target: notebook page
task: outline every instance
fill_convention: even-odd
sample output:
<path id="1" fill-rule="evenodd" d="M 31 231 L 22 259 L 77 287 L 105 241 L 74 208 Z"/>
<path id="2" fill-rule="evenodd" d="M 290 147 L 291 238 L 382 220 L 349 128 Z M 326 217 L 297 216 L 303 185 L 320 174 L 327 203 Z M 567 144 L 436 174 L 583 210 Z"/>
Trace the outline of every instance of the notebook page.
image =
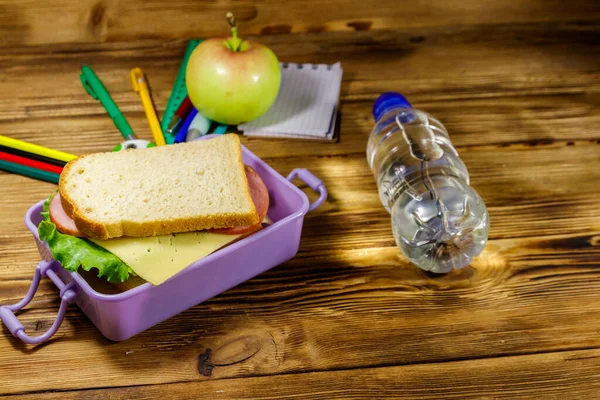
<path id="1" fill-rule="evenodd" d="M 324 138 L 328 136 L 333 114 L 337 104 L 341 86 L 342 70 L 340 62 L 333 65 L 322 65 L 286 63 L 281 63 L 282 71 L 281 87 L 273 106 L 264 114 L 255 120 L 239 126 L 238 128 L 249 136 L 268 136 L 268 133 L 279 134 L 288 134 Z"/>
<path id="2" fill-rule="evenodd" d="M 282 138 L 301 139 L 324 140 L 333 140 L 335 136 L 335 130 L 337 119 L 337 108 L 335 108 L 332 114 L 332 116 L 329 130 L 324 136 L 306 135 L 297 134 L 293 133 L 277 132 L 264 132 L 260 130 L 252 131 L 248 132 L 244 132 L 244 135 L 248 137 L 261 137 Z"/>

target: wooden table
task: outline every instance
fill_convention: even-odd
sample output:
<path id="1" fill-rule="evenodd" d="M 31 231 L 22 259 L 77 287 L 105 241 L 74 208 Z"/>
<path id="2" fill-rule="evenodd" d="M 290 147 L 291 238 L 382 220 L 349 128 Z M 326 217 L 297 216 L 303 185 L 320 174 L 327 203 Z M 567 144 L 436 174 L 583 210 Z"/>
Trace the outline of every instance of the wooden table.
<path id="1" fill-rule="evenodd" d="M 600 398 L 600 45 L 600 3 L 593 1 L 538 0 L 503 2 L 472 0 L 446 2 L 381 0 L 375 4 L 359 0 L 166 2 L 67 0 L 25 2 L 2 0 L 0 6 L 0 132 L 5 135 L 77 154 L 110 150 L 121 139 L 101 106 L 84 92 L 77 76 L 83 63 L 95 69 L 141 138 L 152 139 L 138 96 L 131 89 L 128 70 L 137 65 L 147 72 L 159 114 L 164 109 L 188 39 L 225 33 L 224 14 L 231 9 L 240 21 L 240 31 L 270 46 L 283 62 L 343 63 L 340 139 L 337 143 L 244 139 L 244 144 L 283 175 L 298 167 L 307 167 L 324 181 L 331 194 L 325 205 L 306 216 L 301 247 L 296 258 L 122 343 L 106 340 L 78 308 L 73 305 L 55 338 L 43 346 L 25 346 L 0 327 L 0 394 L 20 399 L 191 398 L 223 399 L 522 398 Z M 407 262 L 394 245 L 389 216 L 379 201 L 375 184 L 365 160 L 365 145 L 372 125 L 371 107 L 376 96 L 386 90 L 401 90 L 415 105 L 442 119 L 470 172 L 473 185 L 487 203 L 491 219 L 490 239 L 482 255 L 466 268 L 440 277 L 423 273 Z M 14 303 L 25 295 L 39 256 L 23 220 L 26 209 L 52 192 L 56 185 L 0 172 L 0 304 Z M 57 289 L 45 279 L 34 301 L 20 317 L 29 332 L 44 332 L 54 320 L 58 305 Z"/>

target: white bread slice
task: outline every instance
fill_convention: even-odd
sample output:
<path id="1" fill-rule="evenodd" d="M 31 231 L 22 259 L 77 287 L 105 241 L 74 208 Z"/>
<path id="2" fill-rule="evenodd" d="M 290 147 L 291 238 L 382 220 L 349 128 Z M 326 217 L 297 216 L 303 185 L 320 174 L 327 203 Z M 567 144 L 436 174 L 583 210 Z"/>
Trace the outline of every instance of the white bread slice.
<path id="1" fill-rule="evenodd" d="M 105 239 L 127 236 L 142 237 L 215 228 L 222 228 L 258 224 L 259 218 L 251 197 L 243 163 L 240 140 L 236 134 L 227 134 L 216 138 L 144 149 L 133 149 L 120 152 L 96 153 L 79 157 L 69 162 L 64 168 L 60 178 L 59 187 L 63 208 L 73 219 L 78 229 L 92 238 Z"/>

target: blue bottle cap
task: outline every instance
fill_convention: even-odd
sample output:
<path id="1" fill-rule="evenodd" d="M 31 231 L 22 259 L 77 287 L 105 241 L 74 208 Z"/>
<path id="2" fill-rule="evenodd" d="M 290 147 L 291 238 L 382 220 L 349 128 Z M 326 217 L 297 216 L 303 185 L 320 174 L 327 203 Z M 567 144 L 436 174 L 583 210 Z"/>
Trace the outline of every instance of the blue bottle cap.
<path id="1" fill-rule="evenodd" d="M 408 100 L 404 96 L 399 93 L 395 92 L 386 92 L 379 96 L 375 102 L 373 106 L 373 115 L 376 122 L 384 115 L 386 111 L 393 107 L 406 108 L 410 108 L 412 107 Z"/>

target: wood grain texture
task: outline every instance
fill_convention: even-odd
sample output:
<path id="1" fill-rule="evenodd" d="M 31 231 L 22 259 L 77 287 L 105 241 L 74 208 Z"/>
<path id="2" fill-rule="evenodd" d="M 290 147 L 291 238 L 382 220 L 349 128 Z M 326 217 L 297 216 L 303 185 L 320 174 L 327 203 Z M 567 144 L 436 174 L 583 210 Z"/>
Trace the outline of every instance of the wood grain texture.
<path id="1" fill-rule="evenodd" d="M 489 0 L 456 0 L 440 3 L 421 3 L 417 6 L 400 4 L 393 0 L 378 1 L 376 8 L 371 3 L 352 0 L 320 0 L 279 2 L 275 0 L 238 1 L 234 2 L 222 0 L 207 2 L 184 0 L 161 1 L 157 0 L 85 0 L 74 2 L 59 0 L 51 2 L 1 0 L 0 5 L 0 45 L 9 46 L 28 44 L 116 42 L 145 39 L 176 39 L 184 37 L 225 35 L 229 33 L 224 15 L 230 11 L 234 13 L 245 33 L 268 35 L 296 33 L 317 33 L 327 31 L 354 31 L 394 29 L 400 26 L 415 29 L 430 26 L 439 26 L 542 22 L 549 23 L 579 21 L 597 21 L 598 10 L 594 3 L 582 0 L 572 1 L 567 4 L 559 0 L 544 1 L 540 0 L 502 4 Z M 48 25 L 48 21 L 55 21 L 60 24 L 60 30 Z"/>
<path id="2" fill-rule="evenodd" d="M 417 271 L 402 259 L 394 248 L 321 252 L 316 256 L 302 252 L 295 259 L 155 327 L 126 342 L 112 343 L 103 338 L 77 309 L 72 309 L 56 338 L 46 346 L 35 348 L 22 346 L 8 336 L 0 337 L 0 354 L 5 365 L 20 365 L 25 357 L 35 357 L 36 362 L 3 371 L 5 392 L 20 393 L 38 388 L 58 390 L 259 376 L 404 364 L 445 362 L 455 360 L 595 348 L 599 346 L 597 316 L 600 311 L 599 236 L 582 235 L 491 241 L 483 255 L 469 268 L 436 278 Z M 22 317 L 25 326 L 33 331 L 48 329 L 57 307 L 55 289 L 47 287 Z M 69 374 L 74 364 L 94 366 L 72 375 L 68 381 L 56 380 L 56 375 Z M 239 343 L 250 338 L 257 353 L 245 358 L 249 350 Z M 21 379 L 23 367 L 36 376 L 35 382 Z M 240 362 L 222 363 L 211 368 L 212 360 L 236 358 Z M 94 376 L 120 376 L 116 381 L 96 380 Z M 43 372 L 50 362 L 55 374 L 45 376 Z M 199 372 L 198 359 L 211 353 Z M 19 290 L 27 290 L 25 282 Z"/>
<path id="3" fill-rule="evenodd" d="M 345 371 L 322 372 L 247 379 L 234 379 L 122 388 L 50 393 L 38 393 L 21 396 L 6 396 L 7 399 L 65 400 L 78 399 L 149 399 L 169 396 L 179 399 L 196 399 L 200 396 L 212 399 L 242 399 L 246 400 L 265 399 L 319 399 L 326 400 L 334 398 L 353 399 L 512 399 L 534 399 L 595 398 L 600 388 L 600 377 L 598 368 L 600 352 L 595 349 L 578 351 L 546 354 L 535 356 L 522 356 L 460 361 L 434 364 L 395 366 Z M 587 384 L 581 385 L 577 377 L 585 378 Z"/>
<path id="4" fill-rule="evenodd" d="M 21 345 L 2 325 L 0 329 L 0 397 L 29 399 L 168 398 L 260 399 L 485 398 L 595 398 L 600 391 L 600 167 L 600 79 L 599 60 L 600 6 L 594 2 L 529 1 L 509 3 L 473 0 L 411 3 L 384 0 L 377 4 L 348 0 L 199 2 L 179 1 L 0 1 L 0 129 L 3 134 L 76 154 L 110 150 L 121 138 L 99 104 L 80 87 L 79 66 L 89 64 L 97 72 L 140 138 L 152 139 L 139 99 L 130 87 L 129 69 L 138 65 L 147 72 L 159 116 L 166 104 L 188 38 L 222 33 L 224 12 L 233 10 L 247 34 L 271 47 L 283 62 L 342 63 L 344 69 L 340 113 L 340 140 L 334 143 L 242 138 L 245 145 L 284 176 L 296 167 L 306 167 L 323 180 L 330 193 L 327 203 L 305 217 L 300 248 L 295 258 L 122 343 L 108 342 L 76 306 L 69 307 L 65 322 L 52 342 L 35 347 Z M 487 203 L 491 221 L 490 239 L 482 255 L 467 268 L 440 276 L 427 274 L 410 265 L 394 245 L 389 216 L 381 205 L 365 157 L 365 145 L 372 125 L 371 106 L 378 94 L 389 89 L 403 91 L 417 107 L 427 110 L 443 121 L 471 175 L 471 183 Z M 39 255 L 22 219 L 28 208 L 54 191 L 57 186 L 0 171 L 0 304 L 15 303 L 26 293 Z M 57 289 L 45 279 L 32 303 L 19 315 L 28 332 L 41 333 L 50 327 L 58 309 Z M 296 181 L 312 200 L 316 194 Z"/>

